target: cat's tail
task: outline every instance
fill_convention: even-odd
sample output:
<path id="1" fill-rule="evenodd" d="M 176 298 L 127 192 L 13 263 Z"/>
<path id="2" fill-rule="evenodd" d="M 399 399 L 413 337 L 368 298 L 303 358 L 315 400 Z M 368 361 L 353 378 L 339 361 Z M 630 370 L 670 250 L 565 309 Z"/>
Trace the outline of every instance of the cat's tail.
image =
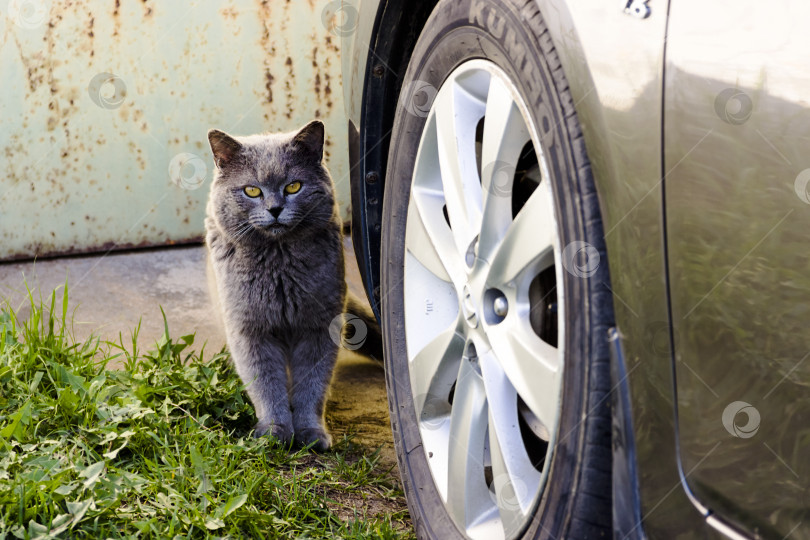
<path id="1" fill-rule="evenodd" d="M 372 311 L 365 300 L 359 298 L 349 291 L 347 295 L 346 306 L 346 315 L 344 327 L 344 338 L 346 346 L 359 353 L 381 362 L 383 361 L 383 346 L 381 329 Z M 353 328 L 345 328 L 349 326 Z"/>

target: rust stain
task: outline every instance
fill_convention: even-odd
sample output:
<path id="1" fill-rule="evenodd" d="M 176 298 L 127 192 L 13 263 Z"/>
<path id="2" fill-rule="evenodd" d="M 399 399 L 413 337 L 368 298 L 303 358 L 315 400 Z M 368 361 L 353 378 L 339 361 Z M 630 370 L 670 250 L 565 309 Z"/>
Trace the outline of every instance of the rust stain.
<path id="1" fill-rule="evenodd" d="M 220 10 L 220 14 L 227 19 L 236 20 L 239 14 L 239 13 L 234 7 L 230 6 L 226 6 Z"/>
<path id="2" fill-rule="evenodd" d="M 324 72 L 324 81 L 325 79 L 324 93 L 327 97 L 326 98 L 326 105 L 328 110 L 331 110 L 333 107 L 333 103 L 331 99 L 331 92 L 332 94 L 330 79 L 331 81 L 331 77 L 328 72 Z"/>
<path id="3" fill-rule="evenodd" d="M 293 87 L 295 80 L 295 76 L 292 57 L 287 56 L 285 63 L 288 69 L 287 78 L 285 81 L 286 99 L 286 105 L 284 114 L 287 119 L 291 119 L 295 108 L 295 101 L 293 91 Z"/>
<path id="4" fill-rule="evenodd" d="M 273 86 L 276 81 L 276 77 L 271 73 L 271 67 L 276 54 L 276 46 L 271 36 L 270 25 L 273 19 L 270 7 L 269 0 L 259 0 L 257 12 L 261 23 L 261 34 L 259 40 L 260 47 L 264 54 L 265 103 L 274 109 L 274 91 Z M 264 118 L 269 119 L 268 113 L 265 113 Z"/>
<path id="5" fill-rule="evenodd" d="M 323 107 L 322 84 L 318 62 L 318 47 L 314 46 L 312 50 L 312 57 L 311 61 L 313 69 L 315 73 L 313 80 L 314 95 L 318 107 L 315 113 L 315 118 L 320 117 L 321 113 L 320 107 Z M 314 33 L 310 38 L 315 42 L 316 37 Z"/>
<path id="6" fill-rule="evenodd" d="M 266 103 L 273 103 L 273 94 L 272 85 L 275 80 L 269 69 L 270 68 L 265 67 L 265 75 Z"/>
<path id="7" fill-rule="evenodd" d="M 325 41 L 326 47 L 327 49 L 333 51 L 331 52 L 339 53 L 339 49 L 338 45 L 334 44 L 332 40 L 332 36 L 328 34 L 325 37 Z"/>
<path id="8" fill-rule="evenodd" d="M 119 32 L 121 21 L 119 16 L 120 10 L 120 0 L 115 0 L 114 4 L 114 8 L 112 13 L 114 25 L 113 26 L 113 31 L 112 35 L 116 38 L 119 34 Z"/>

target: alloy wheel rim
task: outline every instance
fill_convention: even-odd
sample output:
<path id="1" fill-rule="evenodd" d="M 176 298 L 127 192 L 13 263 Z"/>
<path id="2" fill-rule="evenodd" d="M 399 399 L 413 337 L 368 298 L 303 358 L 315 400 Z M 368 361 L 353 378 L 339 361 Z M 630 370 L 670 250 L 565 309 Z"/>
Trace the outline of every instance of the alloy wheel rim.
<path id="1" fill-rule="evenodd" d="M 559 234 L 548 170 L 536 127 L 520 94 L 505 72 L 489 61 L 475 59 L 462 64 L 453 71 L 437 91 L 427 116 L 415 163 L 406 225 L 404 279 L 404 317 L 410 379 L 422 445 L 435 484 L 450 516 L 461 531 L 470 538 L 513 538 L 528 525 L 543 491 L 558 429 L 563 364 L 564 322 Z"/>

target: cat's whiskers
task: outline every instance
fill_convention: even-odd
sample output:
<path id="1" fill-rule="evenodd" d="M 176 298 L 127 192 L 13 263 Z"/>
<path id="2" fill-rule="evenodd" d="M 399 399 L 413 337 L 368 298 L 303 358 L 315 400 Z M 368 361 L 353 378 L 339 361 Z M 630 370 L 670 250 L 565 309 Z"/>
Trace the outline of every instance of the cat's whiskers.
<path id="1" fill-rule="evenodd" d="M 236 228 L 235 233 L 235 237 L 236 239 L 240 238 L 243 233 L 250 227 L 249 223 L 240 223 Z"/>
<path id="2" fill-rule="evenodd" d="M 233 240 L 234 242 L 238 242 L 248 235 L 253 229 L 253 226 L 249 223 L 244 223 L 237 227 L 236 231 L 236 235 Z"/>
<path id="3" fill-rule="evenodd" d="M 244 239 L 250 235 L 254 230 L 252 227 L 248 227 L 245 231 L 241 233 L 239 237 L 238 236 L 237 241 L 240 241 Z"/>

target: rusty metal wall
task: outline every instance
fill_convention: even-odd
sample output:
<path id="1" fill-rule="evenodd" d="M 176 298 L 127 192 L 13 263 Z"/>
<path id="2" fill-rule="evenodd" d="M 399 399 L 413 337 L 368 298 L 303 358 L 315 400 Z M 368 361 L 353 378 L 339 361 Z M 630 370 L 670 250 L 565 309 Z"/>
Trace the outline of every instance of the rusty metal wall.
<path id="1" fill-rule="evenodd" d="M 236 134 L 294 129 L 317 116 L 327 126 L 326 160 L 337 185 L 342 214 L 348 219 L 349 192 L 345 118 L 340 77 L 339 37 L 353 21 L 339 21 L 340 1 L 298 0 L 159 2 L 155 0 L 0 0 L 0 218 L 0 260 L 6 259 L 168 244 L 200 239 L 203 229 L 204 208 L 213 166 L 205 134 L 211 126 Z"/>

